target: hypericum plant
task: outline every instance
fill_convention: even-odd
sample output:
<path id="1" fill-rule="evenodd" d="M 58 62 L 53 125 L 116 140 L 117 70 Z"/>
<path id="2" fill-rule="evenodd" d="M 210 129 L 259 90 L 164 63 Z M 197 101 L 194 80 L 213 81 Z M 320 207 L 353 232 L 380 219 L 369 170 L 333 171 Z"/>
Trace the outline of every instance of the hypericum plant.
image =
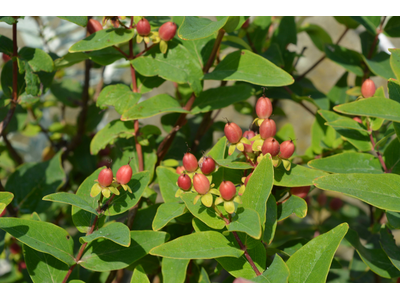
<path id="1" fill-rule="evenodd" d="M 83 17 L 65 17 L 21 17 L 0 17 L 10 28 L 0 37 L 1 67 L 0 118 L 0 258 L 0 282 L 141 282 L 236 282 L 281 283 L 330 282 L 397 282 L 400 277 L 399 252 L 394 233 L 400 226 L 400 49 L 383 49 L 382 37 L 399 38 L 400 17 L 333 17 L 342 33 L 336 41 L 321 27 L 306 17 L 253 17 L 225 16 L 208 18 L 196 17 L 119 16 Z M 321 78 L 313 73 L 326 58 L 344 72 L 327 94 L 318 89 Z M 20 24 L 33 20 L 39 27 L 33 49 L 27 39 L 25 47 L 18 47 Z M 310 37 L 308 47 L 321 52 L 321 58 L 314 60 L 306 49 L 297 48 L 298 33 Z M 351 49 L 339 45 L 350 31 L 359 36 L 360 44 Z M 285 115 L 287 105 L 292 105 L 302 124 Z M 298 64 L 306 57 L 313 61 L 304 72 L 298 72 Z M 303 124 L 307 119 L 304 114 L 313 116 L 310 131 Z M 326 67 L 329 77 L 337 76 Z"/>

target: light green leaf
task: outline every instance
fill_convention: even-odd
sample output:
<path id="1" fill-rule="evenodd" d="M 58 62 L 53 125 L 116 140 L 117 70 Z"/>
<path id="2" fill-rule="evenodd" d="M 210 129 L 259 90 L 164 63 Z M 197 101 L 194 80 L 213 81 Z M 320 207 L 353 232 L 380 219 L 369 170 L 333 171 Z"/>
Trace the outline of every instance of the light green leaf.
<path id="1" fill-rule="evenodd" d="M 363 125 L 352 119 L 348 118 L 337 118 L 339 119 L 329 122 L 327 122 L 326 125 L 328 125 L 334 128 L 334 129 L 341 128 L 356 130 L 361 131 L 368 133 L 368 131 Z"/>
<path id="2" fill-rule="evenodd" d="M 129 247 L 131 242 L 131 238 L 129 228 L 125 224 L 118 222 L 114 222 L 96 230 L 92 234 L 84 236 L 79 238 L 79 240 L 82 244 L 85 243 L 89 243 L 97 239 L 101 238 L 106 239 L 125 247 Z"/>
<path id="3" fill-rule="evenodd" d="M 328 58 L 337 64 L 341 66 L 350 72 L 354 73 L 358 76 L 363 76 L 363 71 L 361 66 L 362 58 L 361 54 L 355 51 L 348 49 L 344 47 L 333 44 L 328 44 L 330 45 L 325 45 L 325 51 L 327 58 Z"/>
<path id="4" fill-rule="evenodd" d="M 61 19 L 63 19 L 65 20 L 76 24 L 82 27 L 86 27 L 87 26 L 88 18 L 85 16 L 57 16 Z"/>
<path id="5" fill-rule="evenodd" d="M 176 259 L 165 257 L 162 260 L 161 268 L 163 279 L 163 283 L 184 283 L 186 278 L 186 272 L 190 259 Z"/>
<path id="6" fill-rule="evenodd" d="M 14 197 L 14 195 L 12 193 L 8 192 L 0 192 L 0 205 L 2 205 L 3 207 L 0 206 L 0 215 L 6 207 L 10 204 Z M 1 250 L 0 252 L 1 254 Z"/>
<path id="7" fill-rule="evenodd" d="M 47 72 L 52 72 L 54 69 L 54 64 L 52 59 L 47 53 L 40 49 L 36 48 L 23 47 L 19 52 L 19 58 L 30 66 L 33 72 L 38 72 L 42 71 Z"/>
<path id="8" fill-rule="evenodd" d="M 322 283 L 326 282 L 327 276 L 335 253 L 339 245 L 349 228 L 348 223 L 344 223 L 324 234 L 320 235 L 309 242 L 293 254 L 286 263 L 290 271 L 289 282 L 296 283 Z"/>
<path id="9" fill-rule="evenodd" d="M 130 283 L 150 283 L 149 279 L 147 276 L 145 271 L 141 265 L 138 265 L 133 272 Z"/>
<path id="10" fill-rule="evenodd" d="M 387 80 L 390 78 L 394 78 L 396 76 L 395 75 L 391 69 L 390 64 L 390 55 L 385 52 L 382 51 L 377 54 L 373 58 L 369 59 L 363 55 L 363 59 L 368 66 L 368 67 L 375 75 L 380 76 Z"/>
<path id="11" fill-rule="evenodd" d="M 229 157 L 226 159 L 215 159 L 216 162 L 219 166 L 230 169 L 235 169 L 242 170 L 251 169 L 254 167 L 249 164 L 249 163 L 241 161 L 243 159 L 239 158 Z"/>
<path id="12" fill-rule="evenodd" d="M 290 171 L 286 171 L 282 165 L 274 169 L 274 185 L 287 187 L 291 187 L 308 186 L 313 184 L 313 180 L 321 176 L 326 175 L 326 173 L 322 171 L 317 170 L 292 163 Z"/>
<path id="13" fill-rule="evenodd" d="M 272 263 L 266 271 L 261 275 L 251 280 L 257 283 L 286 283 L 288 282 L 289 274 L 289 269 L 285 262 L 283 260 L 279 255 L 275 255 L 274 259 Z"/>
<path id="14" fill-rule="evenodd" d="M 226 144 L 227 140 L 225 136 L 221 138 L 218 141 L 208 153 L 209 157 L 210 156 L 215 160 L 217 160 L 224 159 L 226 150 Z"/>
<path id="15" fill-rule="evenodd" d="M 261 227 L 262 225 L 260 221 L 260 215 L 253 209 L 245 207 L 245 209 L 239 208 L 232 219 L 232 221 L 228 226 L 227 224 L 228 231 L 233 232 L 243 232 L 256 239 L 261 239 Z M 266 210 L 264 207 L 264 211 Z"/>
<path id="16" fill-rule="evenodd" d="M 42 200 L 47 201 L 62 203 L 63 203 L 75 206 L 92 213 L 96 215 L 98 215 L 98 213 L 95 206 L 91 205 L 94 203 L 89 203 L 77 195 L 76 194 L 61 192 L 59 193 L 51 194 L 44 197 Z"/>
<path id="17" fill-rule="evenodd" d="M 96 104 L 98 107 L 107 106 L 105 105 L 113 106 L 118 113 L 122 115 L 124 111 L 130 108 L 136 104 L 141 99 L 141 94 L 132 92 L 129 86 L 122 84 L 117 84 L 115 85 L 110 85 L 104 88 L 99 95 L 98 100 L 97 98 Z"/>
<path id="18" fill-rule="evenodd" d="M 179 177 L 179 174 L 178 174 L 169 168 L 165 167 L 159 166 L 156 170 L 160 191 L 164 202 L 169 203 L 175 203 L 177 202 L 181 199 L 174 196 L 179 188 L 176 184 Z"/>
<path id="19" fill-rule="evenodd" d="M 168 203 L 163 203 L 158 207 L 157 212 L 153 220 L 152 226 L 153 230 L 157 231 L 161 229 L 165 226 L 172 220 L 180 216 L 185 213 L 185 209 L 186 207 L 184 203 L 172 202 Z"/>
<path id="20" fill-rule="evenodd" d="M 210 19 L 197 17 L 193 16 L 186 16 L 178 30 L 178 35 L 181 39 L 186 40 L 193 40 L 202 39 L 207 37 L 213 34 L 224 26 L 228 20 L 229 17 L 224 17 L 217 21 L 211 21 Z"/>
<path id="21" fill-rule="evenodd" d="M 281 221 L 287 218 L 293 213 L 298 217 L 300 218 L 304 218 L 307 214 L 308 207 L 307 204 L 304 199 L 301 198 L 294 195 L 293 194 L 290 198 L 283 203 L 279 205 L 277 205 L 277 213 L 278 221 Z"/>

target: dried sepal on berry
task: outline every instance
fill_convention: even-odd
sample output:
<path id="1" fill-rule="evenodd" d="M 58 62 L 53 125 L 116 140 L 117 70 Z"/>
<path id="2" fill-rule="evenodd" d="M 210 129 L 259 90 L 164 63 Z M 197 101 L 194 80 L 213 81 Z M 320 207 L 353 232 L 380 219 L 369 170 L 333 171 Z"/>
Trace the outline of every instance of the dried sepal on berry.
<path id="1" fill-rule="evenodd" d="M 131 189 L 128 184 L 121 184 L 120 186 L 126 191 L 130 192 L 128 193 L 133 193 Z"/>
<path id="2" fill-rule="evenodd" d="M 234 213 L 236 209 L 235 204 L 233 201 L 224 201 L 224 208 L 227 213 L 232 214 Z"/>
<path id="3" fill-rule="evenodd" d="M 161 53 L 165 54 L 167 52 L 168 48 L 168 42 L 167 42 L 163 40 L 161 40 L 159 44 L 159 46 Z"/>
<path id="4" fill-rule="evenodd" d="M 112 185 L 108 187 L 111 193 L 115 194 L 116 195 L 120 195 L 120 191 L 119 193 L 118 187 L 117 189 L 116 187 Z"/>
<path id="5" fill-rule="evenodd" d="M 240 196 L 243 195 L 244 192 L 246 188 L 247 187 L 243 184 L 240 188 L 238 192 L 239 197 Z M 245 177 L 244 178 L 245 180 Z"/>
<path id="6" fill-rule="evenodd" d="M 291 167 L 291 163 L 290 160 L 282 159 L 280 160 L 282 161 L 284 168 L 288 171 L 290 171 Z M 278 159 L 280 159 L 279 156 Z"/>
<path id="7" fill-rule="evenodd" d="M 206 206 L 207 207 L 211 207 L 213 203 L 213 197 L 211 193 L 207 193 L 207 194 L 201 196 L 201 200 L 202 204 Z"/>
<path id="8" fill-rule="evenodd" d="M 102 192 L 102 193 L 105 198 L 109 198 L 111 195 L 110 189 L 108 187 L 104 187 L 106 188 L 103 188 L 101 192 Z"/>
<path id="9" fill-rule="evenodd" d="M 95 197 L 101 193 L 102 189 L 102 188 L 99 183 L 96 183 L 92 186 L 90 194 L 91 197 Z"/>
<path id="10" fill-rule="evenodd" d="M 275 156 L 273 157 L 272 158 L 272 162 L 274 167 L 280 167 L 278 166 L 282 163 L 282 159 L 278 156 Z M 290 168 L 290 164 L 289 166 L 289 170 L 287 169 L 289 172 Z M 286 167 L 285 168 L 286 170 Z"/>

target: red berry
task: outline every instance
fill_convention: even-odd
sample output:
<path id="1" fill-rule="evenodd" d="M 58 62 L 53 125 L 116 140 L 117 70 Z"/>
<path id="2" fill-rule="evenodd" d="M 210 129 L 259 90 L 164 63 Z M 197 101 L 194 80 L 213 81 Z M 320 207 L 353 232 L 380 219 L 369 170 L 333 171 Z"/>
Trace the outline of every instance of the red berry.
<path id="1" fill-rule="evenodd" d="M 225 200 L 231 200 L 236 194 L 236 188 L 234 184 L 230 181 L 223 181 L 220 185 L 219 190 L 221 194 L 221 197 Z"/>
<path id="2" fill-rule="evenodd" d="M 8 55 L 4 53 L 2 54 L 2 58 L 5 64 L 7 62 L 12 59 L 11 58 L 9 55 Z"/>
<path id="3" fill-rule="evenodd" d="M 198 173 L 194 175 L 193 180 L 193 186 L 194 188 L 198 193 L 203 195 L 207 193 L 210 189 L 210 183 L 206 176 L 202 174 Z"/>
<path id="4" fill-rule="evenodd" d="M 319 195 L 317 199 L 318 202 L 321 207 L 325 206 L 327 202 L 327 198 L 325 194 L 326 193 L 323 193 L 319 194 Z"/>
<path id="5" fill-rule="evenodd" d="M 190 189 L 191 187 L 191 181 L 190 177 L 186 174 L 182 174 L 184 175 L 179 176 L 178 181 L 178 185 L 182 190 L 186 190 L 186 191 Z"/>
<path id="6" fill-rule="evenodd" d="M 120 167 L 116 174 L 116 180 L 121 184 L 126 184 L 131 180 L 132 176 L 132 168 L 129 166 L 131 165 L 125 165 Z"/>
<path id="7" fill-rule="evenodd" d="M 266 139 L 270 137 L 274 137 L 276 133 L 276 123 L 271 119 L 265 119 L 261 125 L 259 131 L 260 129 L 260 135 L 262 139 Z"/>
<path id="8" fill-rule="evenodd" d="M 113 179 L 113 174 L 111 169 L 107 168 L 101 171 L 98 176 L 98 181 L 100 185 L 104 187 L 108 186 L 112 183 Z"/>
<path id="9" fill-rule="evenodd" d="M 270 102 L 269 98 L 262 96 L 257 100 L 256 107 L 256 113 L 258 117 L 262 119 L 269 118 L 272 113 L 273 110 L 271 100 Z"/>
<path id="10" fill-rule="evenodd" d="M 293 141 L 289 140 L 290 141 L 284 141 L 280 146 L 280 157 L 284 159 L 286 159 L 290 158 L 293 154 L 295 150 L 295 145 L 294 147 Z"/>
<path id="11" fill-rule="evenodd" d="M 249 180 L 253 173 L 250 173 L 246 178 L 244 182 L 244 184 L 246 187 Z"/>
<path id="12" fill-rule="evenodd" d="M 272 137 L 268 137 L 264 142 L 261 150 L 264 155 L 270 152 L 271 156 L 275 156 L 279 154 L 280 148 L 280 146 L 277 140 Z"/>
<path id="13" fill-rule="evenodd" d="M 90 19 L 87 24 L 87 27 L 89 34 L 92 34 L 103 29 L 103 28 L 100 22 L 94 19 Z"/>
<path id="14" fill-rule="evenodd" d="M 13 242 L 10 246 L 10 250 L 12 254 L 17 254 L 21 252 L 21 248 L 17 243 Z"/>
<path id="15" fill-rule="evenodd" d="M 137 33 L 141 36 L 145 36 L 149 35 L 151 31 L 151 27 L 150 24 L 147 19 L 143 18 L 137 23 L 136 27 Z"/>
<path id="16" fill-rule="evenodd" d="M 18 263 L 18 268 L 19 272 L 22 272 L 23 269 L 26 269 L 26 263 L 23 261 L 22 261 Z"/>
<path id="17" fill-rule="evenodd" d="M 250 19 L 247 19 L 243 24 L 241 28 L 245 29 L 249 27 L 250 21 Z"/>
<path id="18" fill-rule="evenodd" d="M 242 137 L 242 131 L 240 127 L 236 124 L 232 122 L 229 122 L 225 125 L 224 130 L 225 135 L 230 143 L 235 144 L 239 142 Z"/>
<path id="19" fill-rule="evenodd" d="M 358 117 L 354 117 L 353 120 L 361 124 L 362 124 L 362 120 Z"/>
<path id="20" fill-rule="evenodd" d="M 307 195 L 310 189 L 310 186 L 303 186 L 301 187 L 292 187 L 290 190 L 291 195 L 294 195 L 304 199 Z"/>
<path id="21" fill-rule="evenodd" d="M 248 130 L 243 133 L 243 137 L 247 138 L 249 140 L 255 136 L 257 134 L 254 131 Z M 244 144 L 244 148 L 245 152 L 251 153 L 252 151 L 253 153 L 252 147 L 252 143 L 253 145 L 254 141 L 251 141 L 251 145 Z"/>
<path id="22" fill-rule="evenodd" d="M 374 83 L 371 79 L 366 79 L 363 83 L 361 88 L 361 92 L 364 98 L 366 98 L 373 97 L 375 93 L 376 89 L 376 87 Z"/>
<path id="23" fill-rule="evenodd" d="M 329 205 L 332 210 L 335 211 L 339 210 L 342 207 L 343 203 L 341 199 L 339 198 L 333 198 L 330 203 Z"/>
<path id="24" fill-rule="evenodd" d="M 177 26 L 176 24 L 170 21 L 163 24 L 159 29 L 159 36 L 162 40 L 167 41 L 171 40 L 175 35 L 176 34 Z"/>
<path id="25" fill-rule="evenodd" d="M 4 210 L 0 215 L 0 217 L 3 217 L 6 213 L 7 210 L 5 208 Z"/>
<path id="26" fill-rule="evenodd" d="M 203 173 L 203 174 L 207 175 L 213 172 L 214 172 L 215 168 L 215 161 L 210 157 L 205 157 L 200 165 L 200 168 Z"/>
<path id="27" fill-rule="evenodd" d="M 252 281 L 241 277 L 237 277 L 239 278 L 234 279 L 233 283 L 255 283 Z"/>
<path id="28" fill-rule="evenodd" d="M 198 163 L 196 158 L 193 154 L 189 153 L 185 153 L 182 161 L 183 163 L 184 168 L 190 173 L 195 171 L 198 167 Z"/>
<path id="29" fill-rule="evenodd" d="M 183 166 L 178 166 L 176 170 L 176 173 L 181 175 L 185 171 L 185 167 Z"/>

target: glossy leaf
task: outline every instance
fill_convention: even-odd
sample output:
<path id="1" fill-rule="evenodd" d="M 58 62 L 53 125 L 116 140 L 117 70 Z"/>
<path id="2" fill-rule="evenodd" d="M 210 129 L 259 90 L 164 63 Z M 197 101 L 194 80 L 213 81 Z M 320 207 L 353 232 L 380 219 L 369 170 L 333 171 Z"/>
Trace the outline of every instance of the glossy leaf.
<path id="1" fill-rule="evenodd" d="M 273 262 L 265 272 L 259 276 L 251 280 L 258 283 L 286 283 L 288 282 L 289 274 L 289 269 L 285 262 L 283 260 L 279 255 L 275 255 Z"/>
<path id="2" fill-rule="evenodd" d="M 390 66 L 390 55 L 385 52 L 379 52 L 378 54 L 373 57 L 374 58 L 368 59 L 367 57 L 363 56 L 363 58 L 365 62 L 368 66 L 369 68 L 375 75 L 380 76 L 387 80 L 390 78 L 394 78 L 395 76 Z"/>
<path id="3" fill-rule="evenodd" d="M 129 247 L 124 247 L 108 240 L 96 240 L 88 244 L 82 257 L 80 265 L 85 268 L 93 271 L 102 272 L 121 269 L 125 268 L 134 262 L 145 256 L 153 248 L 165 243 L 169 236 L 167 232 L 141 231 L 131 231 L 131 243 Z"/>
<path id="4" fill-rule="evenodd" d="M 389 232 L 387 228 L 381 228 L 380 231 L 380 243 L 382 247 L 382 248 L 392 263 L 399 271 L 400 269 L 400 249 L 397 247 L 396 242 L 392 234 L 392 233 Z"/>
<path id="5" fill-rule="evenodd" d="M 163 283 L 184 283 L 186 278 L 186 272 L 190 259 L 176 259 L 165 257 L 162 260 L 161 268 L 163 279 Z"/>
<path id="6" fill-rule="evenodd" d="M 85 243 L 89 243 L 95 240 L 100 238 L 105 239 L 112 241 L 117 244 L 125 247 L 129 247 L 131 242 L 131 238 L 129 228 L 125 224 L 118 222 L 114 222 L 96 230 L 92 234 L 84 236 L 79 238 L 79 240 L 82 244 Z"/>
<path id="7" fill-rule="evenodd" d="M 41 213 L 50 207 L 51 203 L 40 200 L 47 195 L 55 192 L 65 183 L 65 174 L 61 164 L 61 159 L 62 151 L 60 151 L 50 160 L 45 162 L 35 163 L 25 163 L 15 170 L 13 174 L 11 174 L 6 183 L 5 189 L 13 193 L 15 198 L 13 199 L 14 205 L 18 205 L 21 213 L 31 213 L 35 211 Z"/>
<path id="8" fill-rule="evenodd" d="M 89 36 L 82 40 L 76 43 L 69 48 L 69 52 L 73 53 L 74 52 L 81 52 L 98 50 L 102 49 L 127 42 L 132 39 L 135 33 L 134 30 L 121 28 L 113 28 L 109 29 L 106 29 L 98 31 Z"/>
<path id="9" fill-rule="evenodd" d="M 70 22 L 74 23 L 82 27 L 86 27 L 87 26 L 88 18 L 85 16 L 59 16 L 59 18 L 63 19 Z"/>
<path id="10" fill-rule="evenodd" d="M 73 252 L 73 240 L 67 231 L 62 228 L 50 223 L 33 220 L 14 218 L 8 218 L 2 217 L 0 220 L 0 228 L 7 232 L 21 242 L 38 251 L 47 253 L 64 262 L 69 265 L 73 265 L 75 262 Z"/>
<path id="11" fill-rule="evenodd" d="M 260 221 L 260 215 L 253 209 L 247 207 L 244 209 L 240 208 L 236 211 L 235 215 L 232 219 L 232 221 L 228 226 L 227 224 L 228 231 L 237 232 L 243 232 L 256 239 L 261 239 L 261 227 L 262 225 Z M 264 211 L 266 210 L 264 207 Z"/>
<path id="12" fill-rule="evenodd" d="M 181 199 L 174 196 L 179 188 L 176 183 L 177 183 L 179 176 L 179 174 L 178 174 L 169 168 L 160 166 L 156 168 L 157 177 L 159 182 L 159 186 L 162 197 L 165 203 L 175 203 L 177 202 Z"/>
<path id="13" fill-rule="evenodd" d="M 321 176 L 326 175 L 326 173 L 322 171 L 317 170 L 298 165 L 292 163 L 290 171 L 286 171 L 282 164 L 274 170 L 274 185 L 288 187 L 308 186 L 313 184 L 313 180 Z"/>
<path id="14" fill-rule="evenodd" d="M 158 207 L 157 212 L 153 220 L 152 226 L 153 230 L 157 231 L 161 229 L 165 226 L 172 220 L 180 216 L 185 213 L 186 206 L 184 203 L 172 202 L 170 203 L 163 203 Z"/>
<path id="15" fill-rule="evenodd" d="M 149 279 L 147 276 L 145 271 L 141 265 L 138 265 L 133 272 L 130 282 L 131 283 L 150 283 Z"/>
<path id="16" fill-rule="evenodd" d="M 315 186 L 323 190 L 326 190 L 340 192 L 344 194 L 361 200 L 373 206 L 386 210 L 395 211 L 400 212 L 400 188 L 399 184 L 400 180 L 400 176 L 395 174 L 333 174 L 331 175 L 323 176 L 314 180 Z"/>
<path id="17" fill-rule="evenodd" d="M 77 195 L 75 194 L 62 192 L 60 193 L 51 194 L 46 196 L 41 200 L 48 201 L 62 203 L 63 203 L 75 206 L 92 213 L 96 215 L 98 215 L 98 213 L 95 206 L 91 203 L 86 202 L 86 201 Z"/>
<path id="18" fill-rule="evenodd" d="M 311 24 L 307 23 L 300 28 L 300 32 L 305 31 L 308 35 L 314 44 L 320 51 L 324 51 L 324 48 L 325 44 L 332 44 L 332 40 L 329 34 L 321 27 L 315 24 Z"/>
<path id="19" fill-rule="evenodd" d="M 326 282 L 327 276 L 335 253 L 339 245 L 349 228 L 348 223 L 344 223 L 324 234 L 320 235 L 309 242 L 293 254 L 286 263 L 290 271 L 289 282 L 294 283 L 303 283 L 307 282 L 312 283 L 322 283 Z"/>
<path id="20" fill-rule="evenodd" d="M 106 148 L 107 144 L 112 144 L 117 138 L 121 136 L 126 137 L 133 137 L 135 133 L 134 125 L 133 122 L 124 122 L 119 119 L 112 121 L 105 126 L 99 131 L 96 134 L 93 138 L 90 144 L 90 151 L 92 155 L 96 155 L 100 150 Z"/>
<path id="21" fill-rule="evenodd" d="M 192 16 L 186 16 L 178 30 L 178 35 L 181 39 L 186 40 L 193 40 L 202 39 L 207 37 L 213 34 L 223 27 L 227 22 L 229 17 L 224 17 L 217 21 L 211 21 L 211 19 Z"/>
<path id="22" fill-rule="evenodd" d="M 327 172 L 334 173 L 360 173 L 379 174 L 383 173 L 381 165 L 379 161 L 376 157 L 372 155 L 367 153 L 345 152 L 320 159 L 316 159 L 308 162 L 308 165 L 313 168 Z"/>
<path id="23" fill-rule="evenodd" d="M 254 89 L 250 85 L 244 84 L 230 86 L 226 86 L 215 88 L 209 89 L 201 93 L 194 103 L 191 112 L 193 114 L 202 113 L 218 109 L 224 108 L 228 106 L 237 102 L 244 101 L 250 98 L 254 94 Z"/>
<path id="24" fill-rule="evenodd" d="M 239 258 L 243 253 L 243 251 L 235 247 L 231 246 L 229 241 L 225 236 L 218 232 L 214 231 L 205 231 L 182 236 L 176 239 L 154 248 L 150 252 L 150 254 L 169 258 L 184 259 L 209 259 L 221 257 L 234 257 Z"/>
<path id="25" fill-rule="evenodd" d="M 159 94 L 142 102 L 136 104 L 132 106 L 123 112 L 121 119 L 123 121 L 148 118 L 162 113 L 172 112 L 187 113 L 187 111 L 182 108 L 177 100 L 166 94 Z"/>
<path id="26" fill-rule="evenodd" d="M 328 44 L 330 45 L 325 45 L 325 51 L 327 58 L 328 58 L 337 64 L 341 66 L 350 72 L 354 73 L 358 76 L 363 76 L 363 71 L 361 67 L 362 60 L 362 56 L 358 52 L 348 49 L 344 47 L 333 44 Z"/>
<path id="27" fill-rule="evenodd" d="M 294 81 L 292 76 L 261 56 L 246 50 L 239 50 L 241 51 L 236 51 L 229 54 L 222 60 L 212 72 L 204 75 L 204 79 L 211 80 L 222 80 L 229 81 L 234 80 L 239 81 L 243 81 L 262 86 L 284 86 L 292 84 Z"/>
<path id="28" fill-rule="evenodd" d="M 278 221 L 281 221 L 287 218 L 292 214 L 294 213 L 296 216 L 300 218 L 304 218 L 307 214 L 308 207 L 307 204 L 304 199 L 301 198 L 294 195 L 291 195 L 286 201 L 279 205 L 277 205 L 277 213 Z"/>
<path id="29" fill-rule="evenodd" d="M 96 102 L 97 106 L 101 107 L 106 105 L 113 106 L 118 113 L 122 115 L 124 111 L 130 108 L 136 104 L 141 99 L 141 94 L 132 92 L 132 90 L 127 85 L 121 84 L 114 85 L 110 85 L 104 88 L 101 92 Z"/>

